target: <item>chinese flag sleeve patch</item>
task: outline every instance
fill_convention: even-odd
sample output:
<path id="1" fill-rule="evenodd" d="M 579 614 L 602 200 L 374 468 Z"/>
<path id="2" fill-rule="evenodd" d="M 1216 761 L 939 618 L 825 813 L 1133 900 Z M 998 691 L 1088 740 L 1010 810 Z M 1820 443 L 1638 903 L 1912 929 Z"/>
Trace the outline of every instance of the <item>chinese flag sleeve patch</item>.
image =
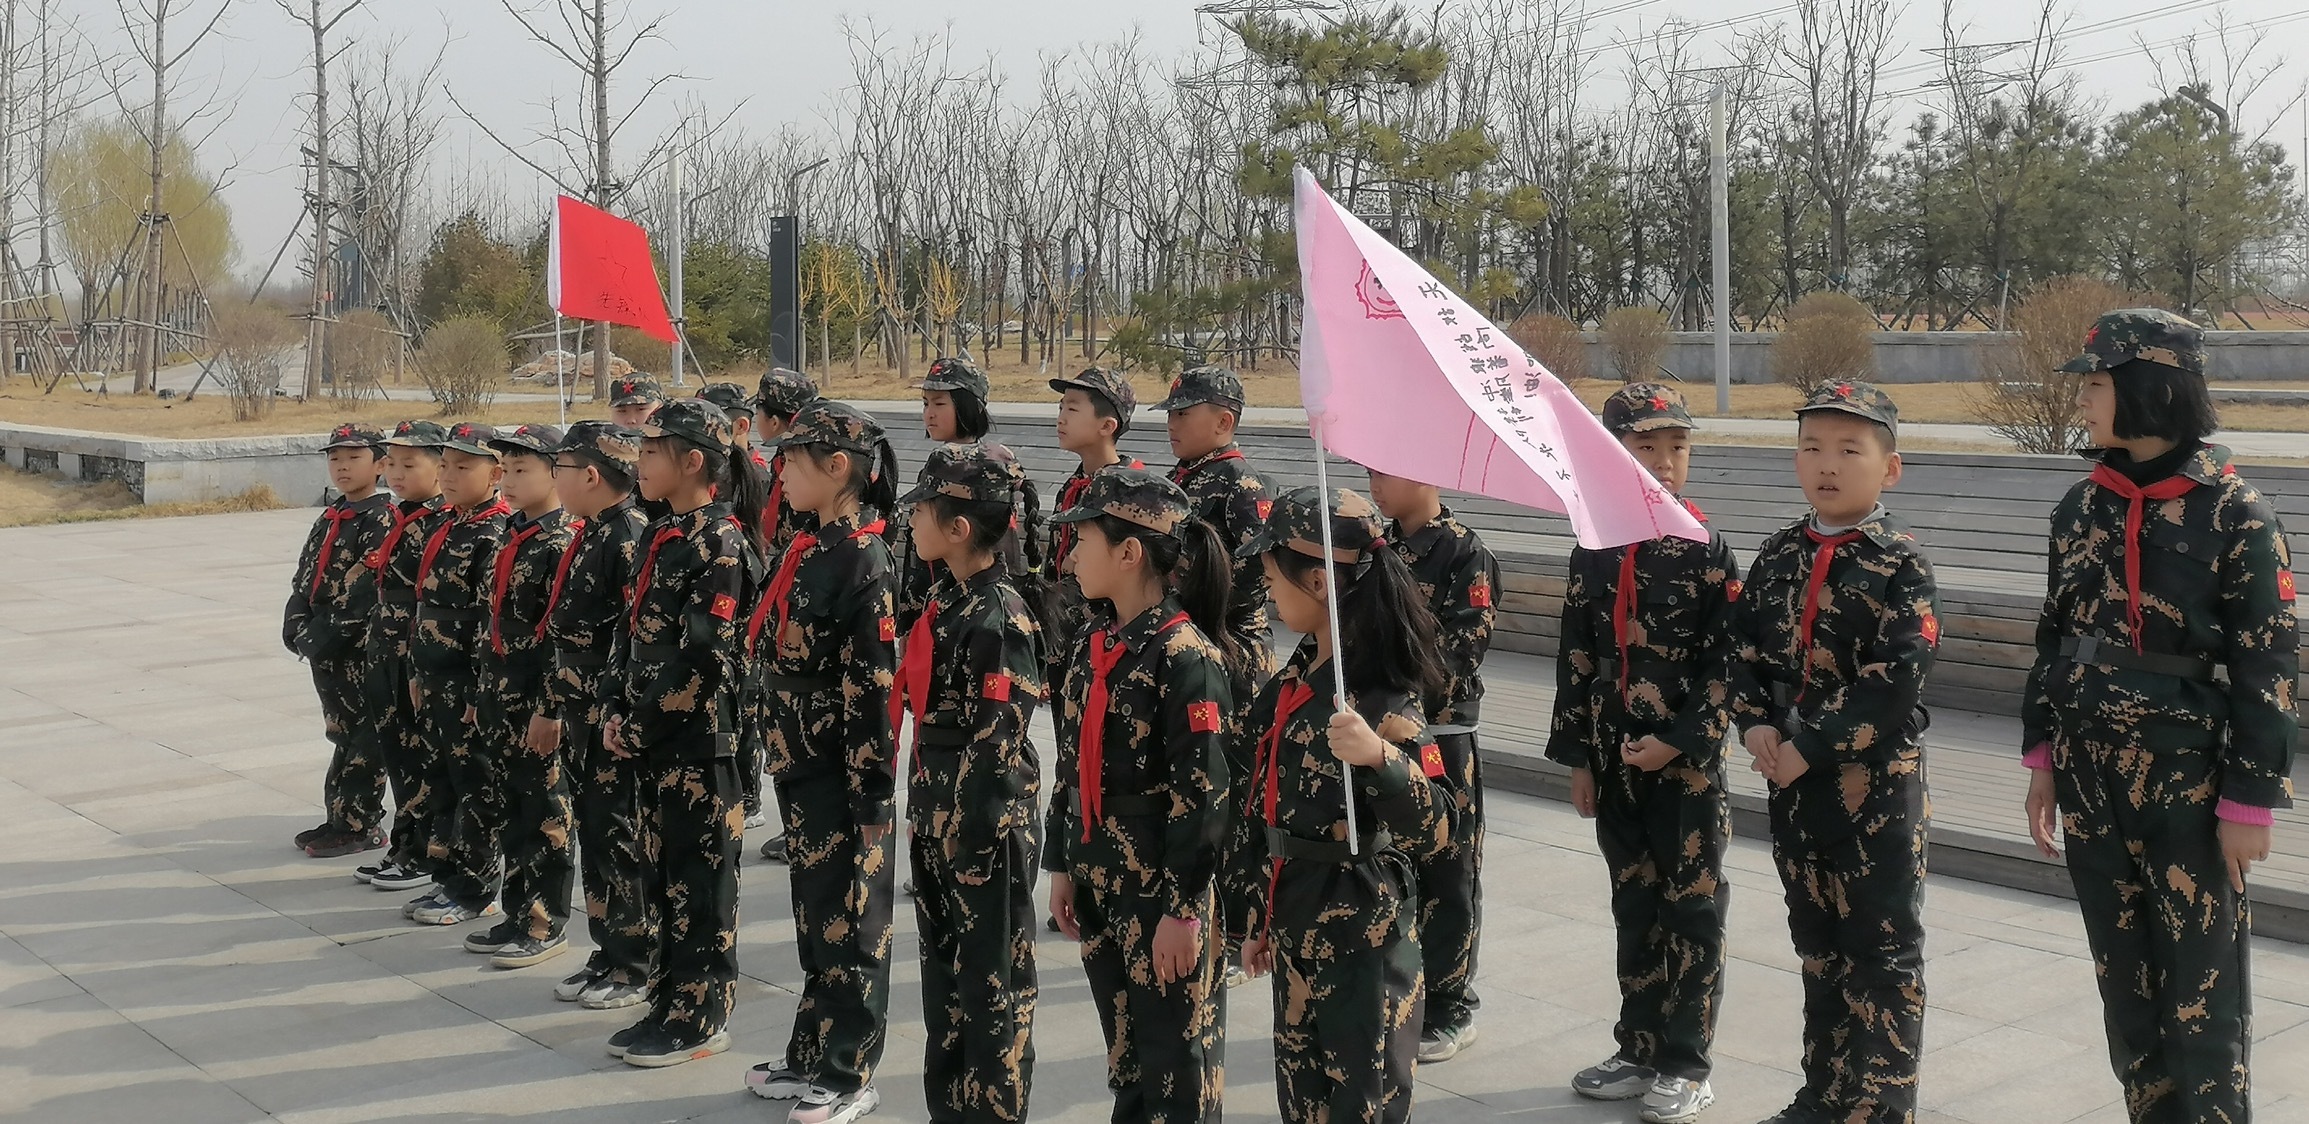
<path id="1" fill-rule="evenodd" d="M 1726 582 L 1726 589 L 1727 601 L 1731 603 L 1737 603 L 1744 589 L 1744 583 L 1741 579 L 1733 578 Z"/>
<path id="2" fill-rule="evenodd" d="M 1421 748 L 1420 763 L 1423 774 L 1429 778 L 1438 778 L 1444 775 L 1445 769 L 1444 760 L 1439 745 L 1430 742 Z"/>
<path id="3" fill-rule="evenodd" d="M 2287 602 L 2293 602 L 2296 597 L 2295 577 L 2290 569 L 2279 572 L 2277 585 L 2280 598 Z"/>
<path id="4" fill-rule="evenodd" d="M 983 677 L 982 690 L 982 698 L 989 701 L 1006 702 L 1011 698 L 1012 678 L 1006 674 L 988 674 Z"/>
<path id="5" fill-rule="evenodd" d="M 1922 619 L 1921 632 L 1928 645 L 1936 648 L 1941 636 L 1941 627 L 1937 616 L 1927 610 Z"/>
<path id="6" fill-rule="evenodd" d="M 1187 709 L 1190 731 L 1196 733 L 1219 733 L 1221 728 L 1219 708 L 1215 701 L 1203 701 L 1190 704 Z"/>
<path id="7" fill-rule="evenodd" d="M 879 623 L 879 640 L 886 642 L 896 642 L 896 623 L 894 617 L 882 617 Z"/>
<path id="8" fill-rule="evenodd" d="M 711 615 L 725 622 L 733 620 L 737 610 L 737 600 L 729 594 L 717 594 L 710 607 Z"/>
<path id="9" fill-rule="evenodd" d="M 1491 608 L 1494 603 L 1493 589 L 1488 577 L 1480 577 L 1470 586 L 1469 599 L 1470 605 L 1475 608 Z"/>

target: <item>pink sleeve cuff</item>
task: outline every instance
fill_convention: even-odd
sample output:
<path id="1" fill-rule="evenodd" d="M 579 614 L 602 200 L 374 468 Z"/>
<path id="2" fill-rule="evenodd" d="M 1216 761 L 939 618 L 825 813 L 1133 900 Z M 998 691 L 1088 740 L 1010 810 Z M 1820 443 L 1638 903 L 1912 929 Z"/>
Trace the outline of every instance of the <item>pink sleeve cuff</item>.
<path id="1" fill-rule="evenodd" d="M 2252 826 L 2273 827 L 2274 819 L 2273 809 L 2244 804 L 2224 798 L 2216 805 L 2216 816 L 2222 820 Z"/>
<path id="2" fill-rule="evenodd" d="M 2048 770 L 2053 767 L 2052 750 L 2050 742 L 2041 742 L 2026 751 L 2021 761 L 2027 768 L 2034 769 Z"/>

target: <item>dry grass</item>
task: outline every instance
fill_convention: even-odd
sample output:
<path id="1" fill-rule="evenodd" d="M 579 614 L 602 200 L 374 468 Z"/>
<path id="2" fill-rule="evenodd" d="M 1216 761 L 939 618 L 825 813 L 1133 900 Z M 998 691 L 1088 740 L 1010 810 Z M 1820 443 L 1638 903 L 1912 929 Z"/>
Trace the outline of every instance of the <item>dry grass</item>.
<path id="1" fill-rule="evenodd" d="M 231 498 L 210 502 L 143 505 L 124 484 L 113 482 L 90 484 L 9 468 L 0 470 L 0 527 L 10 527 L 139 518 L 152 518 L 272 510 L 286 506 L 269 487 L 261 485 Z"/>

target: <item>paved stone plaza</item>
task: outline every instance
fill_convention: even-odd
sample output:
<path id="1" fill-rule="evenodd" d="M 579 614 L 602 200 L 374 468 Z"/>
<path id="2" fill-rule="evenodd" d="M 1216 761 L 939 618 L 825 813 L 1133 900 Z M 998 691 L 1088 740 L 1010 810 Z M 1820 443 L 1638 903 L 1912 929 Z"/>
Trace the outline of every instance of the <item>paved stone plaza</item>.
<path id="1" fill-rule="evenodd" d="M 550 983 L 579 964 L 579 952 L 522 972 L 498 972 L 458 947 L 463 929 L 418 929 L 398 917 L 401 895 L 378 894 L 347 877 L 357 860 L 310 861 L 289 848 L 289 835 L 315 822 L 325 745 L 306 672 L 277 645 L 279 603 L 310 511 L 0 531 L 0 1119 L 35 1121 L 564 1121 L 783 1120 L 782 1112 L 743 1093 L 740 1072 L 781 1048 L 797 986 L 783 868 L 755 862 L 744 868 L 741 994 L 731 1054 L 666 1071 L 635 1071 L 603 1055 L 600 1042 L 635 1012 L 589 1012 L 551 1000 Z M 1571 1071 L 1606 1054 L 1615 995 L 1604 875 L 1587 827 L 1560 804 L 1503 794 L 1493 798 L 1480 1044 L 1457 1060 L 1421 1071 L 1420 1120 L 1633 1121 L 1633 1107 L 1582 1104 L 1564 1088 Z M 1923 1091 L 1928 1121 L 2121 1121 L 2079 925 L 2068 901 L 1940 879 L 1929 889 L 1930 1014 Z M 1743 838 L 1731 850 L 1733 964 L 1719 1041 L 1715 1122 L 1746 1124 L 1780 1107 L 1796 1086 L 1798 987 L 1765 846 Z M 1101 1041 L 1072 946 L 1045 935 L 1035 1120 L 1105 1121 Z M 2259 1121 L 2309 1123 L 2309 948 L 2263 941 L 2255 949 Z M 911 912 L 901 907 L 883 1120 L 921 1120 L 919 1000 Z M 1264 981 L 1232 994 L 1229 1105 L 1236 1120 L 1273 1119 Z"/>

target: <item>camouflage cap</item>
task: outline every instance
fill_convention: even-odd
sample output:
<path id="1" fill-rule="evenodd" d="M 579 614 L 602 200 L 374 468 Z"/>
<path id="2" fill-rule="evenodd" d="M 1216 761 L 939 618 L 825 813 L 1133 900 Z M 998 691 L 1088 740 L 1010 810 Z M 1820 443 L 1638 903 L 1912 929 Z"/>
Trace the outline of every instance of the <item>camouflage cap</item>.
<path id="1" fill-rule="evenodd" d="M 762 375 L 756 397 L 757 409 L 773 414 L 790 418 L 799 414 L 801 410 L 819 397 L 818 387 L 805 374 L 786 368 L 775 368 Z"/>
<path id="2" fill-rule="evenodd" d="M 983 371 L 967 360 L 958 358 L 941 358 L 932 364 L 918 389 L 929 391 L 965 392 L 974 396 L 983 404 L 990 400 L 990 381 Z"/>
<path id="3" fill-rule="evenodd" d="M 639 431 L 620 426 L 608 421 L 581 421 L 571 426 L 555 453 L 580 457 L 602 467 L 613 469 L 631 476 L 638 462 L 642 435 Z"/>
<path id="4" fill-rule="evenodd" d="M 1096 472 L 1082 499 L 1073 507 L 1051 518 L 1057 523 L 1079 523 L 1105 514 L 1159 534 L 1172 537 L 1193 516 L 1186 493 L 1167 477 L 1144 470 L 1115 465 Z"/>
<path id="5" fill-rule="evenodd" d="M 518 452 L 551 458 L 563 440 L 563 432 L 555 426 L 539 424 L 526 424 L 510 430 L 497 432 L 486 443 L 500 452 Z"/>
<path id="6" fill-rule="evenodd" d="M 491 444 L 499 436 L 494 428 L 484 423 L 460 422 L 450 427 L 443 448 L 473 455 L 499 459 L 500 453 Z"/>
<path id="7" fill-rule="evenodd" d="M 734 441 L 734 427 L 728 416 L 720 407 L 702 399 L 692 398 L 668 402 L 638 428 L 645 438 L 679 438 L 707 450 L 725 449 Z"/>
<path id="8" fill-rule="evenodd" d="M 1127 375 L 1119 371 L 1094 367 L 1083 371 L 1072 379 L 1051 379 L 1048 384 L 1052 390 L 1063 395 L 1067 390 L 1080 390 L 1104 399 L 1115 409 L 1122 423 L 1119 433 L 1128 430 L 1130 420 L 1138 405 L 1136 393 Z"/>
<path id="9" fill-rule="evenodd" d="M 751 415 L 755 405 L 755 398 L 742 385 L 730 382 L 716 382 L 707 384 L 699 390 L 695 397 L 718 406 L 734 420 L 741 415 Z"/>
<path id="10" fill-rule="evenodd" d="M 918 477 L 917 484 L 898 499 L 901 504 L 921 503 L 939 495 L 962 501 L 1009 503 L 1013 498 L 1024 473 L 1014 457 L 995 452 L 995 448 L 979 443 L 947 443 L 932 451 Z"/>
<path id="11" fill-rule="evenodd" d="M 637 374 L 614 380 L 611 385 L 610 404 L 615 407 L 646 403 L 651 404 L 662 404 L 668 402 L 668 398 L 661 384 L 653 377 Z"/>
<path id="12" fill-rule="evenodd" d="M 1601 407 L 1604 427 L 1616 436 L 1667 428 L 1696 428 L 1682 395 L 1671 387 L 1658 383 L 1640 382 L 1626 385 L 1613 393 Z"/>
<path id="13" fill-rule="evenodd" d="M 1243 385 L 1238 375 L 1228 368 L 1205 365 L 1188 369 L 1171 382 L 1167 398 L 1153 408 L 1162 411 L 1182 410 L 1205 403 L 1215 404 L 1239 413 L 1246 404 Z"/>
<path id="14" fill-rule="evenodd" d="M 862 456 L 872 457 L 885 438 L 883 428 L 868 415 L 847 403 L 820 399 L 801 410 L 778 441 L 779 449 L 808 444 L 819 444 Z"/>
<path id="15" fill-rule="evenodd" d="M 2100 316 L 2085 337 L 2082 354 L 2062 365 L 2061 372 L 2083 374 L 2112 370 L 2132 361 L 2150 362 L 2201 377 L 2205 374 L 2202 330 L 2195 323 L 2165 310 L 2150 308 L 2113 310 Z"/>
<path id="16" fill-rule="evenodd" d="M 344 448 L 367 448 L 380 453 L 387 441 L 386 433 L 372 426 L 350 422 L 341 424 L 331 431 L 322 449 L 326 451 Z"/>
<path id="17" fill-rule="evenodd" d="M 446 445 L 449 439 L 448 430 L 438 423 L 428 420 L 409 420 L 398 423 L 384 443 L 389 446 L 437 449 Z"/>
<path id="18" fill-rule="evenodd" d="M 1880 424 L 1896 432 L 1898 423 L 1898 409 L 1888 394 L 1874 384 L 1852 380 L 1835 380 L 1822 385 L 1795 412 L 1799 419 L 1806 413 L 1826 411 L 1844 412 Z"/>
<path id="19" fill-rule="evenodd" d="M 1331 524 L 1332 560 L 1342 563 L 1359 562 L 1384 542 L 1380 513 L 1368 499 L 1350 489 L 1332 488 L 1327 514 L 1323 511 L 1322 494 L 1316 487 L 1304 486 L 1285 492 L 1274 501 L 1268 517 L 1235 553 L 1242 558 L 1254 558 L 1279 549 L 1288 549 L 1319 560 L 1325 557 L 1322 520 L 1328 515 Z"/>

